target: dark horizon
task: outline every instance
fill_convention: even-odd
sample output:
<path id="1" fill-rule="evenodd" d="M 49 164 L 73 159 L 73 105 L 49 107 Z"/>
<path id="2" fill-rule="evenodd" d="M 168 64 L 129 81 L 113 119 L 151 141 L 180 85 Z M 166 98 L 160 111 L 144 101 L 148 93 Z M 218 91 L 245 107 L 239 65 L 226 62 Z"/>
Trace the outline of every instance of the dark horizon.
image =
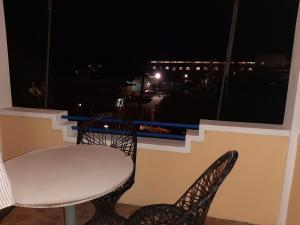
<path id="1" fill-rule="evenodd" d="M 146 62 L 150 60 L 223 60 L 225 57 L 232 11 L 232 0 L 222 1 L 216 1 L 204 2 L 186 1 L 182 3 L 167 1 L 161 2 L 157 1 L 134 3 L 126 3 L 112 2 L 104 4 L 97 2 L 84 3 L 65 1 L 54 1 L 51 43 L 51 70 L 53 74 L 59 73 L 64 74 L 74 67 L 84 63 L 102 63 L 111 65 L 116 72 L 123 71 L 127 73 L 142 71 Z M 295 22 L 298 0 L 272 1 L 240 1 L 240 8 L 238 19 L 235 42 L 232 56 L 233 60 L 254 60 L 258 54 L 277 53 L 285 54 L 289 59 L 291 55 Z M 37 2 L 4 0 L 7 29 L 9 52 L 11 70 L 18 74 L 25 71 L 35 70 L 40 72 L 45 70 L 47 26 L 48 22 L 47 0 Z"/>

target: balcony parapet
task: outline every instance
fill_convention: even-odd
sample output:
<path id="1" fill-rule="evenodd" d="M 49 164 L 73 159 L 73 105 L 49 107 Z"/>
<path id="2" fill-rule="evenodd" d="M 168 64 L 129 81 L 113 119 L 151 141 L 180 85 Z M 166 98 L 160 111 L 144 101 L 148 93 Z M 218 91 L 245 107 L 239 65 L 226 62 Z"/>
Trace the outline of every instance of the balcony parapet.
<path id="1" fill-rule="evenodd" d="M 240 122 L 224 121 L 204 120 L 200 120 L 200 135 L 203 141 L 204 141 L 205 132 L 208 131 L 231 132 L 229 133 L 255 134 L 258 135 L 279 136 L 289 136 L 290 134 L 290 130 L 284 128 L 283 125 L 270 124 L 250 123 Z"/>
<path id="2" fill-rule="evenodd" d="M 285 129 L 280 125 L 234 122 L 224 121 L 200 120 L 199 130 L 187 129 L 185 139 L 185 141 L 175 140 L 167 140 L 158 138 L 138 137 L 138 148 L 143 149 L 184 153 L 190 153 L 192 142 L 201 142 L 205 141 L 205 135 L 207 131 L 238 133 L 275 136 L 289 136 L 290 131 Z M 0 115 L 24 117 L 41 118 L 46 118 L 51 119 L 52 128 L 56 130 L 62 130 L 63 141 L 67 142 L 76 143 L 77 131 L 71 128 L 78 125 L 76 121 L 70 121 L 66 120 L 67 111 L 43 109 L 15 107 L 11 107 L 0 109 Z"/>
<path id="3" fill-rule="evenodd" d="M 62 115 L 66 115 L 68 111 L 45 109 L 29 108 L 17 107 L 11 107 L 7 108 L 4 108 L 0 109 L 0 116 L 13 116 L 20 117 L 39 118 L 50 119 L 51 121 L 52 128 L 56 130 L 60 130 L 62 131 L 63 139 L 65 142 L 76 142 L 76 132 L 72 131 L 71 127 L 77 125 L 77 123 L 72 121 L 66 121 L 62 119 L 61 118 Z"/>

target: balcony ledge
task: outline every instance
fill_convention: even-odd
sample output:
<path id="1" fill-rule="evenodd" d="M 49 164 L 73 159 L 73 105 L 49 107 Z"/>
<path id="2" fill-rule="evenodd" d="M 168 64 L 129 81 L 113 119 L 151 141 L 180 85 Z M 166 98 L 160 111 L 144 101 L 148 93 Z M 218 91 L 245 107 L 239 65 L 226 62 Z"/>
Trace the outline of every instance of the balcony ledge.
<path id="1" fill-rule="evenodd" d="M 199 130 L 187 130 L 186 137 L 186 141 L 168 140 L 163 139 L 139 137 L 138 140 L 138 148 L 142 149 L 164 151 L 180 153 L 190 153 L 191 149 L 191 142 L 203 142 L 205 138 L 205 133 L 208 131 L 213 131 L 237 133 L 277 136 L 289 136 L 290 131 L 285 129 L 280 125 L 262 124 L 222 121 L 201 120 Z M 10 108 L 6 108 L 0 109 L 0 115 L 13 116 L 51 119 L 52 127 L 54 129 L 62 131 L 64 141 L 69 142 L 76 143 L 76 132 L 71 129 L 72 126 L 76 126 L 76 122 L 72 122 L 61 119 L 61 115 L 67 115 L 67 111 L 43 109 L 12 107 Z"/>
<path id="2" fill-rule="evenodd" d="M 230 121 L 223 121 L 205 120 L 201 120 L 200 123 L 200 130 L 201 136 L 204 136 L 205 132 L 208 131 L 214 131 L 227 132 L 236 133 L 255 134 L 259 135 L 280 136 L 289 136 L 291 131 L 286 129 L 281 125 L 270 124 L 256 123 L 234 122 Z"/>

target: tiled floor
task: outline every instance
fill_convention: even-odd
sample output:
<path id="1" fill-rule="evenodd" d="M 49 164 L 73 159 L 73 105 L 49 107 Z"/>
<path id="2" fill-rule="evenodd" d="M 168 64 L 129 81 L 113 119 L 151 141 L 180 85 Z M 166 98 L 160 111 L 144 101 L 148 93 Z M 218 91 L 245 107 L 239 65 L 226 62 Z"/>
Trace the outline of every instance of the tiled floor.
<path id="1" fill-rule="evenodd" d="M 18 207 L 2 221 L 1 225 L 63 225 L 64 223 L 63 212 L 63 208 L 45 209 L 38 209 L 20 208 Z M 91 218 L 94 212 L 94 206 L 90 203 L 85 203 L 77 206 L 77 224 L 82 225 L 90 218 Z M 208 218 L 205 225 L 249 225 L 251 224 L 240 223 L 231 221 L 227 221 L 210 218 Z M 137 209 L 137 207 L 125 205 L 118 205 L 117 209 L 120 214 L 126 217 Z"/>

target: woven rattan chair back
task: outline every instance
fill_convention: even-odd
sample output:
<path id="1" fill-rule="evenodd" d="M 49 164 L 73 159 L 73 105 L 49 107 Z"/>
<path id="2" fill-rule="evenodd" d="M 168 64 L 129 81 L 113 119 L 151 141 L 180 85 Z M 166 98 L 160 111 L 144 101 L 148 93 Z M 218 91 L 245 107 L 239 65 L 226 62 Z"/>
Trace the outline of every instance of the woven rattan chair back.
<path id="1" fill-rule="evenodd" d="M 77 139 L 77 144 L 90 144 L 110 146 L 114 148 L 118 149 L 122 151 L 129 156 L 131 156 L 133 161 L 136 162 L 136 145 L 137 141 L 136 132 L 136 126 L 132 124 L 132 122 L 128 120 L 124 120 L 116 116 L 103 114 L 95 117 L 88 121 L 82 123 L 79 127 Z"/>
<path id="2" fill-rule="evenodd" d="M 183 194 L 175 204 L 179 208 L 184 209 L 187 213 L 180 219 L 178 224 L 181 224 L 180 221 L 186 221 L 190 220 L 190 224 L 203 224 L 205 219 L 211 203 L 219 187 L 230 172 L 234 166 L 236 161 L 238 157 L 238 151 L 228 151 L 219 158 L 199 177 L 187 191 Z M 195 220 L 194 222 L 191 220 Z"/>

